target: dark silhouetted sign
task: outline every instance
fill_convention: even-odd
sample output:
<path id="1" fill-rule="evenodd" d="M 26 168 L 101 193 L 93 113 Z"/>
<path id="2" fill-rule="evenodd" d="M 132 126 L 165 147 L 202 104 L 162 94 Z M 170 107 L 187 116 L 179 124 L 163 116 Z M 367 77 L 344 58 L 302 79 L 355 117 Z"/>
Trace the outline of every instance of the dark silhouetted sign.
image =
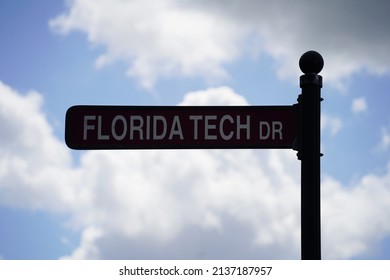
<path id="1" fill-rule="evenodd" d="M 293 143 L 296 136 L 296 118 L 293 106 L 72 106 L 66 113 L 65 141 L 68 146 L 73 149 L 212 149 L 273 148 L 292 148 Z"/>
<path id="2" fill-rule="evenodd" d="M 300 68 L 304 74 L 300 78 L 300 85 L 302 92 L 297 98 L 298 103 L 291 106 L 170 106 L 163 107 L 153 106 L 74 106 L 69 109 L 66 114 L 65 136 L 66 144 L 73 149 L 241 149 L 245 148 L 262 149 L 276 148 L 281 149 L 295 149 L 301 165 L 301 260 L 321 260 L 320 161 L 322 155 L 320 151 L 321 125 L 321 98 L 322 78 L 319 74 L 325 64 L 321 55 L 315 51 L 308 51 L 302 55 L 299 61 Z"/>

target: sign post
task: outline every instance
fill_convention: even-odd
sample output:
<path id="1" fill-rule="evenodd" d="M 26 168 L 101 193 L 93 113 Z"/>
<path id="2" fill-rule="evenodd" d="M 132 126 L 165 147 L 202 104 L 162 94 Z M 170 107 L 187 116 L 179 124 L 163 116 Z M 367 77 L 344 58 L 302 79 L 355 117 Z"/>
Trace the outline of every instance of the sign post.
<path id="1" fill-rule="evenodd" d="M 299 124 L 298 143 L 298 159 L 301 160 L 301 256 L 302 260 L 321 260 L 321 254 L 320 195 L 320 158 L 322 154 L 320 152 L 320 110 L 322 78 L 318 73 L 322 70 L 324 64 L 322 56 L 318 53 L 314 51 L 309 51 L 302 55 L 299 62 L 300 69 L 305 74 L 300 77 L 300 86 L 302 90 L 302 94 L 298 97 Z"/>
<path id="2" fill-rule="evenodd" d="M 303 260 L 321 260 L 320 190 L 320 112 L 322 78 L 318 73 L 322 70 L 324 62 L 322 56 L 314 51 L 308 51 L 301 56 L 299 63 L 300 68 L 304 74 L 300 78 L 300 85 L 302 92 L 298 98 L 298 103 L 290 106 L 74 106 L 68 109 L 66 114 L 65 135 L 65 143 L 72 149 L 200 149 L 293 149 L 298 151 L 297 156 L 301 163 L 301 255 Z"/>

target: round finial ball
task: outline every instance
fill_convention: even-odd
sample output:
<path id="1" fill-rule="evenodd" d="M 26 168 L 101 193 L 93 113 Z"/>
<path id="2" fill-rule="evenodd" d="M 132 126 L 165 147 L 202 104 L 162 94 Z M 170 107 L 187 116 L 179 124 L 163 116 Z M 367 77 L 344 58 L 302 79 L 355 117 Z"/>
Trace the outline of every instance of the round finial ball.
<path id="1" fill-rule="evenodd" d="M 299 61 L 299 66 L 302 72 L 306 74 L 313 73 L 317 74 L 322 70 L 324 65 L 324 61 L 322 57 L 318 52 L 314 51 L 308 51 L 302 55 Z"/>

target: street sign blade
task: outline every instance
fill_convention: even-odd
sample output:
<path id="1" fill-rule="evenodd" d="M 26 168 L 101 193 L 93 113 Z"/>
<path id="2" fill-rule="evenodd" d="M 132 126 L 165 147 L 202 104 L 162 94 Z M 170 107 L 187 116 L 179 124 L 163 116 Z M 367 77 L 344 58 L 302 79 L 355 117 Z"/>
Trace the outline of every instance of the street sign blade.
<path id="1" fill-rule="evenodd" d="M 66 145 L 73 149 L 215 149 L 272 148 L 285 149 L 292 148 L 296 133 L 296 118 L 293 106 L 83 106 L 70 107 L 66 113 L 65 136 Z"/>

